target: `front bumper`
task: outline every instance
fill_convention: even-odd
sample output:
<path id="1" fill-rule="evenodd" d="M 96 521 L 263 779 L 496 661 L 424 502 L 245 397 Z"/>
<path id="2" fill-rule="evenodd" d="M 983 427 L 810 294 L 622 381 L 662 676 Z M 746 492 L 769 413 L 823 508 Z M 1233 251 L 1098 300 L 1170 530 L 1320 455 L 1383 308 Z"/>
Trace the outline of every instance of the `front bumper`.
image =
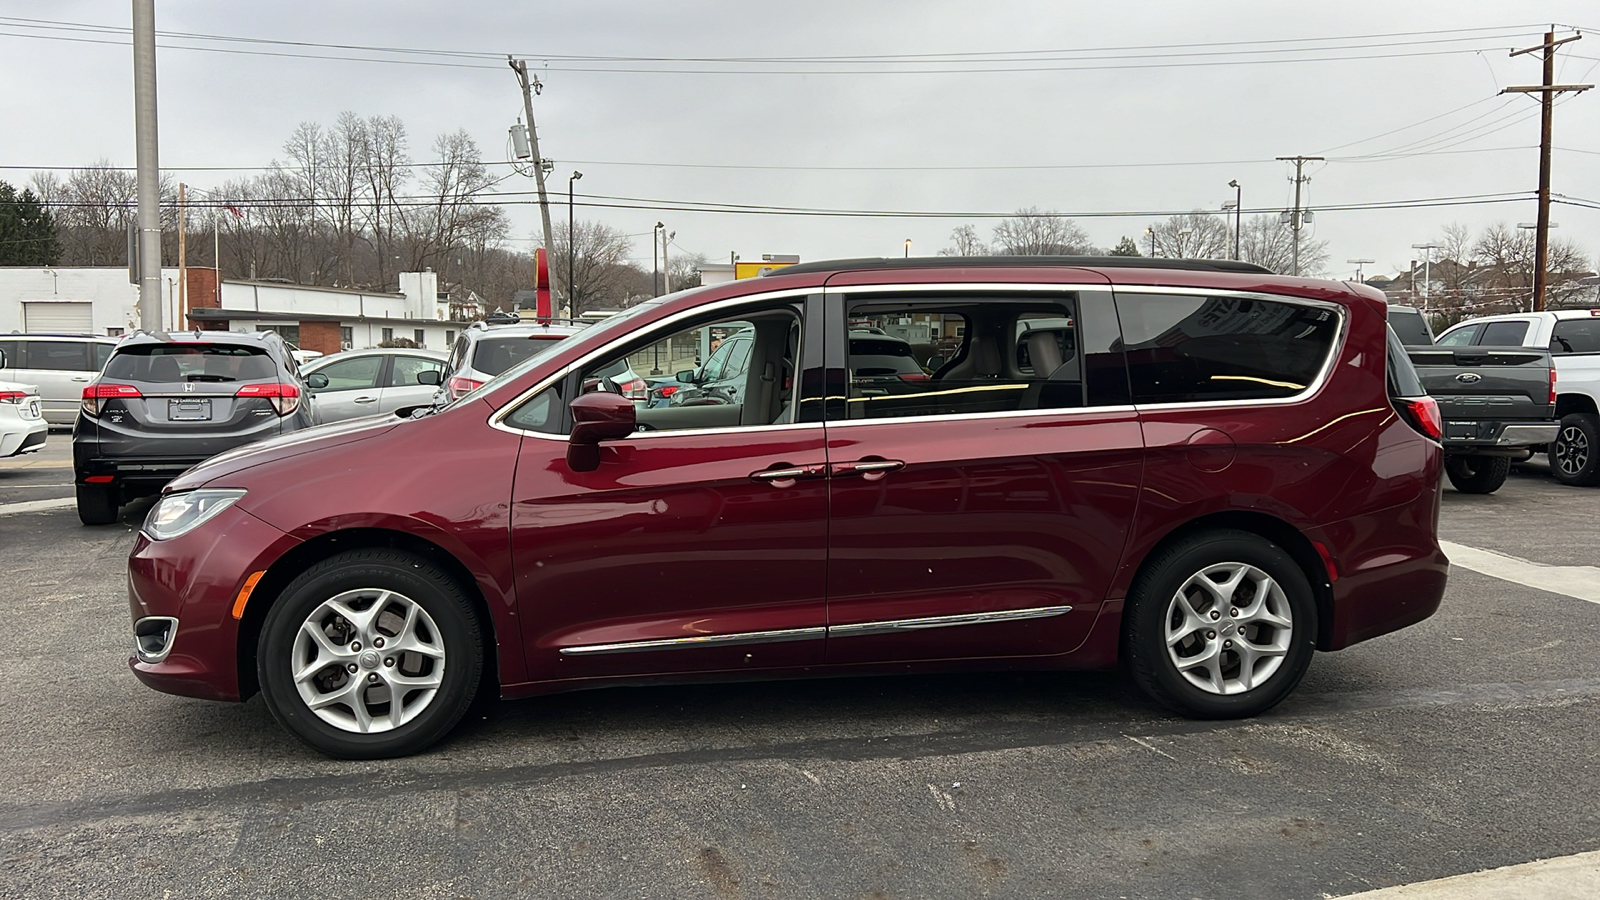
<path id="1" fill-rule="evenodd" d="M 189 533 L 166 541 L 153 541 L 140 532 L 128 562 L 129 605 L 135 631 L 134 652 L 128 661 L 132 672 L 146 685 L 162 692 L 216 700 L 241 700 L 241 664 L 254 658 L 254 647 L 240 647 L 241 620 L 233 617 L 233 604 L 248 576 L 269 566 L 298 541 L 234 505 Z M 159 648 L 151 642 L 167 623 L 170 619 L 170 633 Z M 252 604 L 269 599 L 254 593 Z"/>

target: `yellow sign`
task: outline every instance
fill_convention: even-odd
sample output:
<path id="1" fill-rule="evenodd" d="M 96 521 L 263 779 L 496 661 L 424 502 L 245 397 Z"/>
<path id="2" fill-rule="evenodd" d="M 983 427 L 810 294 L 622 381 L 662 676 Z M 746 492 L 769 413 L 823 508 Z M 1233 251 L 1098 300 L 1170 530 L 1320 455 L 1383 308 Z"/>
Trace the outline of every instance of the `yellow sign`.
<path id="1" fill-rule="evenodd" d="M 765 261 L 745 262 L 741 261 L 735 263 L 735 280 L 757 277 L 762 274 L 763 270 L 772 271 L 778 270 L 794 263 Z"/>

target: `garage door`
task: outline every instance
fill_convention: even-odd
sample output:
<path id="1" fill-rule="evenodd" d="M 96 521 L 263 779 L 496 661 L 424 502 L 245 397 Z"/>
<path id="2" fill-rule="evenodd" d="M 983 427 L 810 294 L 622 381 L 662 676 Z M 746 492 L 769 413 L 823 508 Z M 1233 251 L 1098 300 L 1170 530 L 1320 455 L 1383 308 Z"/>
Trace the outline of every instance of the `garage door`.
<path id="1" fill-rule="evenodd" d="M 87 302 L 24 302 L 24 329 L 30 333 L 71 334 L 93 334 L 92 304 Z"/>

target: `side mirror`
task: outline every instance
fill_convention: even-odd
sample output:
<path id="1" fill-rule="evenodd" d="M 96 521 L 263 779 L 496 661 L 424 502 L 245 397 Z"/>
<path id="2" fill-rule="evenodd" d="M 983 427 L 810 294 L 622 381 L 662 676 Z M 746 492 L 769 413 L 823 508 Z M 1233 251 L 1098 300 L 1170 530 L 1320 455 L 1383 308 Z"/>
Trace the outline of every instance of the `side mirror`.
<path id="1" fill-rule="evenodd" d="M 620 440 L 632 434 L 637 428 L 637 412 L 632 401 L 620 395 L 606 392 L 597 392 L 580 395 L 569 404 L 574 423 L 569 438 L 567 457 L 569 468 L 576 472 L 594 471 L 599 465 L 599 444 L 604 441 Z"/>
<path id="2" fill-rule="evenodd" d="M 691 384 L 698 383 L 697 378 L 697 370 L 684 370 L 675 373 L 674 377 L 677 381 Z"/>
<path id="3" fill-rule="evenodd" d="M 307 387 L 313 390 L 319 390 L 327 388 L 330 382 L 328 377 L 322 373 L 313 373 L 305 377 Z"/>
<path id="4" fill-rule="evenodd" d="M 943 365 L 945 361 L 944 357 L 935 356 L 928 359 L 925 368 L 931 371 L 935 371 Z"/>
<path id="5" fill-rule="evenodd" d="M 0 368 L 6 368 L 6 359 L 5 354 L 3 350 L 0 350 Z"/>
<path id="6" fill-rule="evenodd" d="M 441 384 L 443 380 L 443 374 L 440 370 L 434 369 L 427 369 L 417 373 L 416 378 L 417 383 L 421 385 L 429 385 L 436 386 Z"/>

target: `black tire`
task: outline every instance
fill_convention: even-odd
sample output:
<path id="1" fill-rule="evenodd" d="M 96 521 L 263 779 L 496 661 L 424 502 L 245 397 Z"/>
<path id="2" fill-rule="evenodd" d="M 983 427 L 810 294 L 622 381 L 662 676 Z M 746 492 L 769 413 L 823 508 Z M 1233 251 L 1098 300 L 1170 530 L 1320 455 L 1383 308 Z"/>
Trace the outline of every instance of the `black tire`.
<path id="1" fill-rule="evenodd" d="M 1145 562 L 1130 591 L 1124 619 L 1124 657 L 1134 680 L 1150 697 L 1182 715 L 1203 720 L 1254 716 L 1275 706 L 1292 692 L 1309 666 L 1316 645 L 1317 611 L 1311 587 L 1302 569 L 1281 547 L 1253 533 L 1220 529 L 1191 535 L 1157 552 Z M 1234 566 L 1243 579 L 1229 592 L 1233 603 L 1213 609 L 1214 597 L 1198 603 L 1189 598 L 1206 592 L 1190 585 L 1210 570 Z M 1198 627 L 1169 648 L 1166 640 L 1169 618 L 1183 615 L 1178 604 L 1186 602 Z M 1283 653 L 1258 656 L 1246 681 L 1244 659 L 1228 634 L 1249 635 L 1238 647 L 1278 646 Z M 1178 659 L 1204 659 L 1207 649 L 1215 651 L 1218 664 L 1213 672 L 1202 671 L 1191 677 L 1180 671 Z M 1277 586 L 1255 595 L 1264 582 L 1249 573 L 1253 570 Z M 1272 625 L 1254 611 L 1268 612 L 1289 626 Z M 1227 693 L 1195 683 L 1197 679 L 1215 685 L 1218 676 Z"/>
<path id="2" fill-rule="evenodd" d="M 1445 469 L 1450 482 L 1459 492 L 1473 494 L 1487 494 L 1495 492 L 1505 483 L 1510 471 L 1511 459 L 1507 457 L 1448 455 L 1445 461 Z"/>
<path id="3" fill-rule="evenodd" d="M 481 678 L 484 654 L 481 628 L 465 590 L 442 569 L 421 557 L 392 549 L 372 548 L 346 552 L 316 563 L 291 582 L 269 611 L 264 621 L 257 651 L 258 680 L 268 709 L 285 728 L 318 751 L 337 758 L 372 759 L 409 755 L 429 747 L 450 732 L 472 704 Z M 306 682 L 304 691 L 329 700 L 347 688 L 355 692 L 354 702 L 336 700 L 317 712 L 310 707 L 292 673 L 296 663 L 305 664 L 326 660 Z M 399 716 L 393 716 L 391 679 L 408 678 L 415 684 L 436 678 L 435 688 L 411 687 L 403 693 Z M 373 611 L 373 628 L 353 622 L 324 605 L 340 599 L 352 613 Z M 408 637 L 398 631 L 403 622 L 412 622 L 413 645 L 425 650 L 393 654 L 392 646 Z M 297 642 L 303 629 L 315 623 L 329 643 L 319 647 L 308 629 L 305 642 Z M 358 715 L 375 716 L 363 734 Z M 357 666 L 356 682 L 348 680 L 349 665 Z M 382 648 L 385 638 L 392 648 L 387 655 Z M 338 657 L 328 652 L 337 645 Z"/>
<path id="4" fill-rule="evenodd" d="M 82 524 L 92 526 L 112 524 L 118 520 L 119 498 L 117 488 L 113 485 L 95 485 L 77 484 L 76 489 L 76 504 L 78 515 Z"/>
<path id="5" fill-rule="evenodd" d="M 1560 420 L 1557 439 L 1549 446 L 1548 457 L 1551 474 L 1559 481 L 1567 485 L 1588 486 L 1600 483 L 1600 420 L 1595 415 L 1586 413 L 1570 413 Z"/>

